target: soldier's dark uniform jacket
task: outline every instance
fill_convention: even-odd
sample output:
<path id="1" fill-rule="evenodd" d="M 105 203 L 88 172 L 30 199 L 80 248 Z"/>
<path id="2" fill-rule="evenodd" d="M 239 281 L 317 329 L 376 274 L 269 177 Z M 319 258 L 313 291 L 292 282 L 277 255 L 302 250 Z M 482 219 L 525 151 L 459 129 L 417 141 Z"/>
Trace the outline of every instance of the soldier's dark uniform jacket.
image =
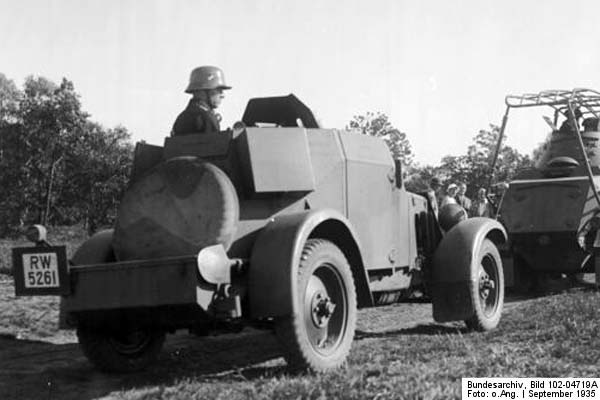
<path id="1" fill-rule="evenodd" d="M 219 116 L 209 108 L 195 99 L 191 99 L 184 111 L 179 114 L 173 126 L 172 132 L 172 136 L 176 136 L 203 133 L 218 133 L 220 130 Z"/>

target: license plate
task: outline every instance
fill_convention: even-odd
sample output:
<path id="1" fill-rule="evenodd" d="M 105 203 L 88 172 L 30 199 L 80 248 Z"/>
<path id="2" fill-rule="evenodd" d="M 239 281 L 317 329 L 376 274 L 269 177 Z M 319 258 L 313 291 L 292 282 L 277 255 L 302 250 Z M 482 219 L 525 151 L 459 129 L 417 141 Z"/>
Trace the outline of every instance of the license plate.
<path id="1" fill-rule="evenodd" d="M 65 246 L 58 246 L 54 247 L 39 247 L 13 248 L 13 273 L 15 281 L 15 292 L 17 296 L 30 295 L 63 295 L 69 293 L 68 274 Z"/>

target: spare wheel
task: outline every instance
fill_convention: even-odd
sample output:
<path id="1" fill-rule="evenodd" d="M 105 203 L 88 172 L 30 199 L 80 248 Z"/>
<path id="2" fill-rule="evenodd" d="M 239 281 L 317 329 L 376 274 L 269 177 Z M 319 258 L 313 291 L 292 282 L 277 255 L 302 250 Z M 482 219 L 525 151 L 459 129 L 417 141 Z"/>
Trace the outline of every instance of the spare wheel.
<path id="1" fill-rule="evenodd" d="M 232 243 L 239 218 L 239 203 L 234 186 L 226 174 L 213 164 L 205 162 L 195 157 L 176 157 L 161 163 L 127 189 L 120 204 L 113 242 L 114 251 L 118 260 L 150 259 L 164 257 L 197 254 L 203 247 L 221 243 L 227 250 Z"/>

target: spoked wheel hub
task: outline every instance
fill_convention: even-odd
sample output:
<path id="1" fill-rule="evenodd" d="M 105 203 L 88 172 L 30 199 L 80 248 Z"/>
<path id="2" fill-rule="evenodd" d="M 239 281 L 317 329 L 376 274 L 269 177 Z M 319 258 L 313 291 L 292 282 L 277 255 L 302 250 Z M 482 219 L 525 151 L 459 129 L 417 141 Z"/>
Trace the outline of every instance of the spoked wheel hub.
<path id="1" fill-rule="evenodd" d="M 328 264 L 321 264 L 309 278 L 304 297 L 305 324 L 310 344 L 315 350 L 322 354 L 327 354 L 335 349 L 346 330 L 346 320 L 348 299 L 344 285 L 337 271 Z"/>
<path id="2" fill-rule="evenodd" d="M 485 255 L 480 264 L 478 277 L 479 299 L 483 311 L 486 316 L 489 316 L 494 314 L 498 305 L 499 292 L 497 283 L 498 279 L 498 267 L 495 263 L 495 261 L 492 257 Z"/>
<path id="3" fill-rule="evenodd" d="M 330 318 L 335 310 L 336 306 L 326 294 L 327 293 L 318 292 L 313 296 L 312 305 L 312 318 L 313 322 L 318 328 L 322 328 L 326 326 Z"/>
<path id="4" fill-rule="evenodd" d="M 480 268 L 479 285 L 479 294 L 481 299 L 485 301 L 489 297 L 491 293 L 494 289 L 496 285 L 495 283 L 485 271 L 483 268 Z"/>

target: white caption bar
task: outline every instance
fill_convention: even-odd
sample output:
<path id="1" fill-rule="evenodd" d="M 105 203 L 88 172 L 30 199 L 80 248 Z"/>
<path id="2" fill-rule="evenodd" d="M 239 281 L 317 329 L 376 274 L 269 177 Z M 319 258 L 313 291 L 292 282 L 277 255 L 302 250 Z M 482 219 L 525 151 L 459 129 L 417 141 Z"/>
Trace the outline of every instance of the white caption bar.
<path id="1" fill-rule="evenodd" d="M 462 400 L 473 399 L 534 399 L 538 400 L 545 399 L 591 399 L 600 398 L 600 378 L 462 378 Z"/>

